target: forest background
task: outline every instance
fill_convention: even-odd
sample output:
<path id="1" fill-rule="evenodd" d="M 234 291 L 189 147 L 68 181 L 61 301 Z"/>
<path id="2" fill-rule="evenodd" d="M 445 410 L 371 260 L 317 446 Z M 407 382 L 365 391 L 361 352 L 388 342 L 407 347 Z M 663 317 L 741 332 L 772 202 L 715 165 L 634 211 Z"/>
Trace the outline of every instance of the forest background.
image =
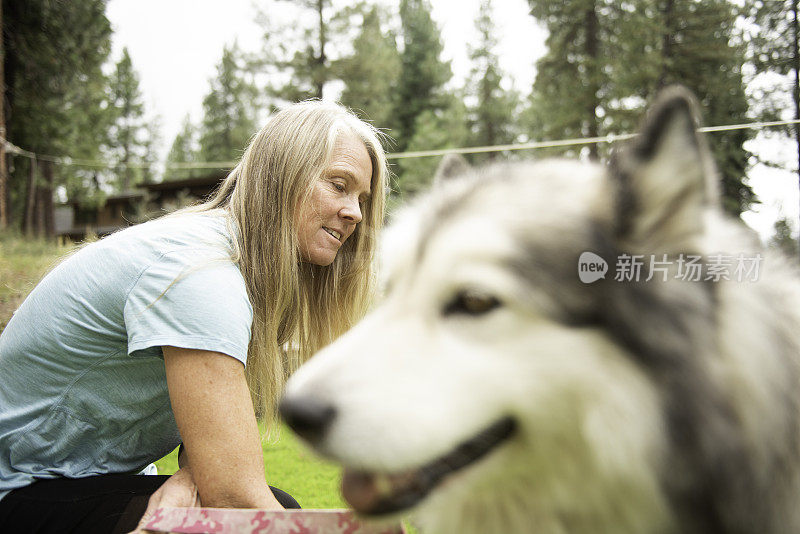
<path id="1" fill-rule="evenodd" d="M 177 133 L 165 139 L 162 122 L 143 92 L 138 68 L 129 49 L 112 46 L 115 37 L 109 15 L 122 0 L 20 0 L 2 0 L 5 145 L 6 179 L 0 163 L 0 227 L 37 235 L 52 235 L 54 204 L 67 201 L 100 206 L 108 196 L 126 192 L 145 182 L 181 179 L 231 167 L 269 112 L 291 102 L 308 98 L 335 99 L 352 108 L 392 136 L 386 147 L 390 153 L 601 137 L 632 132 L 647 105 L 660 88 L 675 82 L 689 86 L 701 101 L 704 125 L 716 126 L 800 118 L 798 31 L 798 0 L 480 0 L 463 55 L 469 67 L 461 76 L 454 76 L 453 57 L 446 57 L 441 25 L 429 0 L 339 2 L 335 0 L 259 0 L 249 4 L 262 37 L 255 46 L 239 44 L 236 27 L 219 26 L 211 31 L 228 35 L 213 77 L 207 83 L 199 118 L 187 113 Z M 721 173 L 725 210 L 753 225 L 761 235 L 796 256 L 798 162 L 800 158 L 800 127 L 791 124 L 779 127 L 738 129 L 711 133 L 708 137 Z M 521 2 L 537 31 L 513 44 L 518 51 L 538 49 L 533 80 L 520 84 L 502 41 L 499 12 Z M 392 158 L 392 205 L 397 205 L 428 185 L 438 157 Z M 611 148 L 606 142 L 536 150 L 487 152 L 467 156 L 474 163 L 558 154 L 602 160 Z M 760 205 L 753 186 L 757 180 L 786 181 L 790 172 L 795 176 L 792 201 L 784 207 Z M 175 28 L 191 26 L 196 11 L 170 22 Z M 771 215 L 769 231 L 754 223 L 758 213 Z M 162 50 L 164 65 L 170 65 L 171 50 Z"/>

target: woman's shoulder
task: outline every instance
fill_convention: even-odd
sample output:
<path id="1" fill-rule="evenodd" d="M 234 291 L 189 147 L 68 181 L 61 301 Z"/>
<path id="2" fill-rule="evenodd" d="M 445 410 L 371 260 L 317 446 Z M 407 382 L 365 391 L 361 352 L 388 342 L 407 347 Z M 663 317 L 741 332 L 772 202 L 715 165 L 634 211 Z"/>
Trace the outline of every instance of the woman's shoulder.
<path id="1" fill-rule="evenodd" d="M 165 254 L 195 251 L 216 255 L 232 255 L 234 241 L 230 221 L 227 215 L 219 210 L 210 212 L 184 213 L 167 216 L 137 225 L 111 235 L 100 242 L 107 246 L 135 248 L 161 256 Z"/>
<path id="2" fill-rule="evenodd" d="M 85 246 L 67 258 L 46 277 L 50 283 L 102 288 L 102 294 L 121 292 L 126 295 L 137 283 L 151 280 L 158 294 L 178 278 L 200 279 L 205 275 L 212 275 L 227 287 L 242 286 L 241 273 L 234 259 L 235 251 L 227 219 L 222 213 L 190 213 L 164 217 L 128 228 Z"/>

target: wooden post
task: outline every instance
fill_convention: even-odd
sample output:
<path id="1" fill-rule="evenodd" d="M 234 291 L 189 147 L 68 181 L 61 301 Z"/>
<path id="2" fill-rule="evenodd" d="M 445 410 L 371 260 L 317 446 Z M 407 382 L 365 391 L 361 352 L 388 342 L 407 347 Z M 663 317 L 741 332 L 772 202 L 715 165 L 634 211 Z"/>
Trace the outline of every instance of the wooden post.
<path id="1" fill-rule="evenodd" d="M 54 217 L 54 203 L 53 199 L 54 191 L 54 165 L 52 161 L 44 161 L 42 167 L 42 176 L 44 180 L 44 185 L 42 188 L 42 196 L 43 224 L 42 228 L 45 236 L 50 238 L 55 236 Z"/>
<path id="2" fill-rule="evenodd" d="M 23 231 L 28 235 L 32 235 L 35 233 L 34 222 L 34 217 L 36 201 L 37 169 L 37 160 L 35 154 L 30 160 L 30 170 L 28 180 L 25 206 L 23 220 Z"/>
<path id="3" fill-rule="evenodd" d="M 791 8 L 792 9 L 793 49 L 792 68 L 794 72 L 794 78 L 793 97 L 795 108 L 795 119 L 800 121 L 800 30 L 798 16 L 798 0 L 793 0 Z M 797 172 L 798 178 L 798 187 L 800 187 L 800 124 L 795 123 L 794 127 L 795 141 L 797 146 L 798 166 Z M 798 247 L 798 252 L 800 255 L 800 247 Z"/>
<path id="4" fill-rule="evenodd" d="M 3 28 L 2 1 L 0 1 L 0 230 L 4 229 L 8 226 L 7 203 L 8 196 L 7 189 L 8 180 L 6 160 L 6 152 L 5 148 L 6 140 L 5 107 L 5 92 L 4 69 L 5 52 L 3 38 Z"/>

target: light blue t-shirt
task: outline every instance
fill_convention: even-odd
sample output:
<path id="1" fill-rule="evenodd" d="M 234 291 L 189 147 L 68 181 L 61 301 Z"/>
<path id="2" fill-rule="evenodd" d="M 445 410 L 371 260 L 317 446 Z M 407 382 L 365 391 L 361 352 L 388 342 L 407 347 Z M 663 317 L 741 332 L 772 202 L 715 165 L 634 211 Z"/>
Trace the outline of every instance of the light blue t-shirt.
<path id="1" fill-rule="evenodd" d="M 245 363 L 253 312 L 239 267 L 231 261 L 231 236 L 222 212 L 169 217 L 135 226 L 80 249 L 50 272 L 20 306 L 0 336 L 0 499 L 13 489 L 25 486 L 37 478 L 80 477 L 108 473 L 135 472 L 172 450 L 181 442 L 170 404 L 161 345 L 222 352 Z"/>

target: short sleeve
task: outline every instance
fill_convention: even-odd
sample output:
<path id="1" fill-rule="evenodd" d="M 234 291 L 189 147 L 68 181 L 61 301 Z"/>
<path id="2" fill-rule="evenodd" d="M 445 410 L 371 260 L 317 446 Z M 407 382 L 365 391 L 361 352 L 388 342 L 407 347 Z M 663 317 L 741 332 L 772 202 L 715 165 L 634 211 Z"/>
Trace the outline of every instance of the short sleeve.
<path id="1" fill-rule="evenodd" d="M 246 363 L 252 320 L 252 309 L 241 272 L 228 258 L 205 251 L 181 251 L 165 254 L 141 273 L 128 295 L 124 309 L 124 317 L 128 338 L 128 354 L 133 355 L 138 352 L 166 345 L 184 348 L 221 352 Z"/>

